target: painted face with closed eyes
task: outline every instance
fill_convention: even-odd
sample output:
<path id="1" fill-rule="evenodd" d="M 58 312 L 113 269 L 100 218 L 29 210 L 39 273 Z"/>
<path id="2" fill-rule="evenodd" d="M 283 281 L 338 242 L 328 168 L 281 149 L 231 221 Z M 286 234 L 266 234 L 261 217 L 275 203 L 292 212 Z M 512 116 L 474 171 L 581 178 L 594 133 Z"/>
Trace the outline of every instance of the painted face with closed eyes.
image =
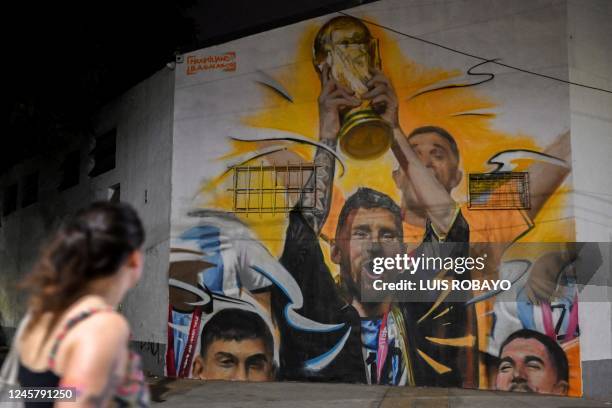
<path id="1" fill-rule="evenodd" d="M 568 386 L 566 381 L 559 379 L 555 362 L 553 360 L 545 345 L 533 338 L 516 338 L 507 344 L 503 349 L 500 359 L 496 381 L 496 388 L 499 390 L 521 392 L 533 392 L 566 395 Z"/>

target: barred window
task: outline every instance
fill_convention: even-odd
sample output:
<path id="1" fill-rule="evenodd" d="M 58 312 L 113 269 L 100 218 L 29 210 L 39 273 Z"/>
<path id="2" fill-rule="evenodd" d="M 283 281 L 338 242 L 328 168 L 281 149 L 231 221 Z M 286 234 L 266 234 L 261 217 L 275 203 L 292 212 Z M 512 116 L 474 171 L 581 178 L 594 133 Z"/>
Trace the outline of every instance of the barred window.
<path id="1" fill-rule="evenodd" d="M 316 165 L 312 163 L 307 163 L 280 165 L 262 165 L 258 166 L 238 166 L 233 168 L 233 186 L 230 190 L 233 194 L 233 211 L 237 213 L 272 213 L 288 213 L 298 202 L 302 197 L 301 208 L 305 211 L 312 211 L 316 198 L 316 189 L 312 187 L 304 187 L 310 177 L 316 177 Z"/>
<path id="2" fill-rule="evenodd" d="M 529 181 L 529 172 L 495 172 L 493 173 L 475 173 L 469 174 L 469 209 L 530 209 Z"/>

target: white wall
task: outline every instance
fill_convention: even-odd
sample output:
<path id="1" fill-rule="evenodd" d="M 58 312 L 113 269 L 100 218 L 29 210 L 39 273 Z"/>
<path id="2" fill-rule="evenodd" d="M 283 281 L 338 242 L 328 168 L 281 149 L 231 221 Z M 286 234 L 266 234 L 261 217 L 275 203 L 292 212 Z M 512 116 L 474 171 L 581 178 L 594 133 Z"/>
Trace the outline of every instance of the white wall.
<path id="1" fill-rule="evenodd" d="M 610 166 L 612 155 L 612 94 L 600 92 L 571 85 L 570 96 L 574 198 L 574 209 L 576 221 L 576 240 L 591 242 L 612 242 L 612 172 Z M 605 0 L 592 0 L 586 1 L 568 0 L 568 49 L 570 81 L 612 90 L 612 2 Z M 610 287 L 611 275 L 608 246 L 601 246 L 608 261 L 606 269 L 597 272 L 604 275 L 602 282 L 608 285 L 590 286 L 582 291 L 580 304 L 581 352 L 583 361 L 594 361 L 612 358 L 612 291 Z"/>

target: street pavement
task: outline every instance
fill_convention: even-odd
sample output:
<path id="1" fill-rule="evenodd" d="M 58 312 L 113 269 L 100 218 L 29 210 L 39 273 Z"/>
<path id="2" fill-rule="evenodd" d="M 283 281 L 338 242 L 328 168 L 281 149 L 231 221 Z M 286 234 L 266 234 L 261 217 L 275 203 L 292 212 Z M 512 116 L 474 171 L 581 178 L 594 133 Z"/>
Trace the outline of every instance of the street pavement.
<path id="1" fill-rule="evenodd" d="M 599 401 L 585 399 L 505 392 L 438 388 L 402 387 L 371 386 L 346 384 L 278 382 L 270 383 L 243 383 L 214 381 L 206 382 L 190 380 L 156 379 L 151 386 L 154 406 L 164 407 L 249 408 L 282 408 L 286 407 L 305 408 L 401 408 L 481 408 L 515 408 L 524 407 L 543 408 L 612 407 L 612 398 L 608 401 Z"/>

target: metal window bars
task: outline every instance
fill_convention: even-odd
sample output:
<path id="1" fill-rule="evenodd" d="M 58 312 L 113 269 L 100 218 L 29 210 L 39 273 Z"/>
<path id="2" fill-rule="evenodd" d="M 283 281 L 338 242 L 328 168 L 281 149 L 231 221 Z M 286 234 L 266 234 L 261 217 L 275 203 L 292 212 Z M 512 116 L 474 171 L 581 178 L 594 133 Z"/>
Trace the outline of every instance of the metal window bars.
<path id="1" fill-rule="evenodd" d="M 469 174 L 469 203 L 468 208 L 473 209 L 530 209 L 529 180 L 529 172 L 495 172 L 493 173 L 475 173 Z"/>
<path id="2" fill-rule="evenodd" d="M 262 163 L 258 166 L 233 166 L 233 187 L 227 190 L 233 192 L 233 212 L 247 214 L 270 214 L 289 213 L 301 198 L 300 207 L 302 211 L 313 211 L 316 200 L 316 190 L 315 185 L 317 166 L 313 163 L 304 163 L 280 165 L 266 165 Z M 304 185 L 312 176 L 313 180 L 308 187 Z"/>

